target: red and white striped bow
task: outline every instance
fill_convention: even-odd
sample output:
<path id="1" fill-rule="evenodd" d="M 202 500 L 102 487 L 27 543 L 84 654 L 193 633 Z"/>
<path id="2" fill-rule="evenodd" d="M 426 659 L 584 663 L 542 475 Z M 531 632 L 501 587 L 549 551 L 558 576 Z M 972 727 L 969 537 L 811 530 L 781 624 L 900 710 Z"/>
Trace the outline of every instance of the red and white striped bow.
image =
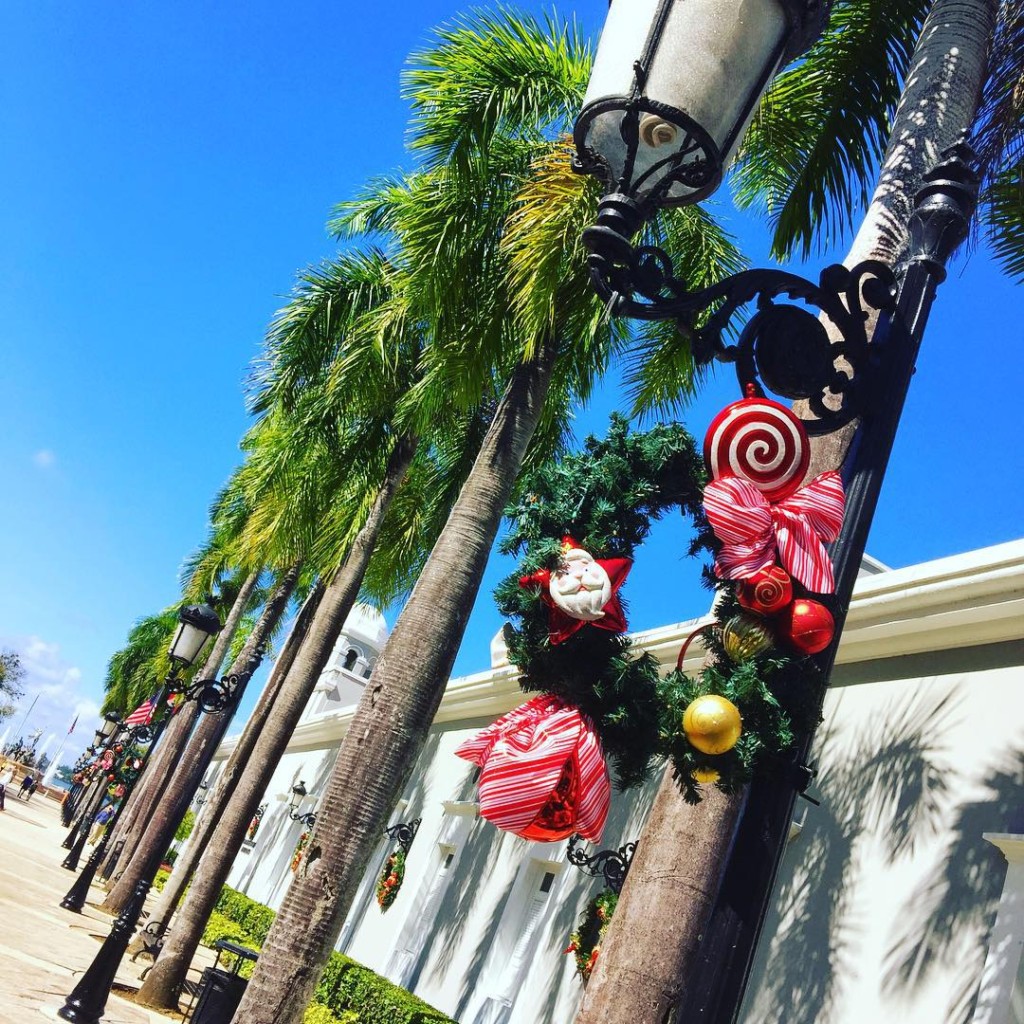
<path id="1" fill-rule="evenodd" d="M 709 483 L 704 491 L 704 509 L 715 534 L 724 543 L 714 565 L 717 575 L 724 579 L 746 579 L 775 563 L 777 553 L 781 566 L 813 593 L 831 593 L 834 589 L 833 568 L 822 542 L 835 540 L 843 523 L 844 495 L 840 474 L 830 470 L 784 499 L 772 505 L 754 485 L 738 476 L 724 476 Z"/>
<path id="2" fill-rule="evenodd" d="M 591 720 L 576 707 L 552 695 L 540 695 L 513 710 L 459 746 L 454 753 L 482 767 L 479 782 L 480 815 L 499 828 L 536 841 L 557 841 L 577 832 L 593 843 L 600 839 L 610 806 L 610 784 L 601 744 Z"/>

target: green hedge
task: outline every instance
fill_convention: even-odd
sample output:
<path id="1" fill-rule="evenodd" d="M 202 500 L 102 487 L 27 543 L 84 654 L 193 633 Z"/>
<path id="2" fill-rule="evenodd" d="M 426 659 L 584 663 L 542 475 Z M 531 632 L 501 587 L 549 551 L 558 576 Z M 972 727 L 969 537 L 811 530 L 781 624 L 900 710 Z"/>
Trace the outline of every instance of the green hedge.
<path id="1" fill-rule="evenodd" d="M 314 1002 L 307 1011 L 302 1024 L 455 1024 L 452 1020 L 415 996 L 340 953 L 333 953 L 314 996 Z M 224 938 L 252 948 L 261 948 L 276 914 L 272 909 L 225 885 L 222 890 L 202 938 L 203 943 L 209 946 L 219 939 Z M 253 964 L 247 961 L 240 972 L 245 976 L 251 975 Z"/>
<path id="2" fill-rule="evenodd" d="M 307 1007 L 301 1024 L 358 1024 L 358 1014 L 352 1011 L 345 1011 L 340 1017 L 335 1015 L 323 1004 L 313 1002 Z"/>
<path id="3" fill-rule="evenodd" d="M 332 954 L 314 996 L 315 1000 L 325 1005 L 337 1016 L 347 1011 L 356 1011 L 359 1024 L 455 1024 L 451 1019 L 422 1000 L 339 952 Z"/>

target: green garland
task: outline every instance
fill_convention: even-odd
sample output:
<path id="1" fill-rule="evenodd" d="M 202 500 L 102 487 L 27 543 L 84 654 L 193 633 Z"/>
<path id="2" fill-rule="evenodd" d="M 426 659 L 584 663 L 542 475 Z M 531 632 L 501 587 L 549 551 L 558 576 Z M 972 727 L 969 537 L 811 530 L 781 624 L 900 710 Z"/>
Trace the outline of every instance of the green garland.
<path id="1" fill-rule="evenodd" d="M 511 524 L 500 550 L 520 557 L 515 571 L 495 588 L 497 609 L 510 620 L 503 630 L 510 662 L 519 668 L 522 689 L 554 694 L 579 707 L 593 720 L 622 790 L 644 782 L 656 761 L 667 757 L 687 801 L 698 802 L 702 780 L 730 793 L 749 780 L 755 771 L 787 770 L 795 732 L 819 712 L 813 696 L 820 676 L 812 659 L 773 649 L 735 665 L 724 651 L 719 624 L 708 629 L 705 639 L 711 662 L 692 679 L 677 669 L 661 680 L 654 657 L 635 651 L 628 636 L 584 626 L 559 645 L 549 642 L 549 611 L 539 583 L 523 587 L 520 580 L 541 570 L 556 571 L 563 562 L 562 537 L 569 535 L 595 558 L 630 557 L 649 533 L 650 523 L 676 508 L 693 520 L 698 530 L 690 555 L 713 555 L 720 547 L 703 514 L 704 465 L 692 438 L 680 424 L 671 423 L 633 434 L 624 417 L 613 415 L 606 439 L 588 438 L 581 452 L 544 464 L 522 478 L 517 501 L 505 510 Z M 710 757 L 691 746 L 682 730 L 682 714 L 694 698 L 715 693 L 736 704 L 742 719 L 742 735 L 731 751 Z M 742 611 L 735 597 L 735 583 L 718 580 L 707 566 L 704 583 L 717 592 L 716 613 L 723 624 Z"/>
<path id="2" fill-rule="evenodd" d="M 386 860 L 376 887 L 376 896 L 378 904 L 382 912 L 386 912 L 396 899 L 404 881 L 406 860 L 406 853 L 401 847 L 397 847 Z"/>
<path id="3" fill-rule="evenodd" d="M 662 749 L 672 762 L 674 776 L 688 802 L 698 803 L 700 782 L 713 783 L 724 792 L 731 793 L 750 780 L 754 772 L 773 773 L 790 769 L 790 762 L 786 755 L 794 743 L 794 729 L 804 729 L 819 713 L 814 697 L 820 684 L 820 672 L 811 657 L 786 653 L 774 648 L 739 663 L 732 663 L 722 643 L 722 625 L 739 614 L 760 618 L 738 605 L 735 582 L 719 580 L 709 566 L 704 569 L 705 585 L 718 592 L 715 605 L 716 622 L 704 632 L 704 645 L 710 657 L 704 668 L 692 679 L 677 668 L 660 681 L 659 692 L 662 715 Z M 734 748 L 724 754 L 709 755 L 696 750 L 685 737 L 681 724 L 686 707 L 697 697 L 715 693 L 731 701 L 740 711 L 743 733 Z M 700 528 L 690 554 L 715 553 L 720 545 L 701 513 L 698 519 Z"/>
<path id="4" fill-rule="evenodd" d="M 582 452 L 543 465 L 522 479 L 520 499 L 505 511 L 512 524 L 501 546 L 503 553 L 520 555 L 518 566 L 494 591 L 498 609 L 510 620 L 504 631 L 510 662 L 520 667 L 523 690 L 552 693 L 579 707 L 593 720 L 622 789 L 644 782 L 658 753 L 663 719 L 659 698 L 657 662 L 646 652 L 638 656 L 627 636 L 584 626 L 561 644 L 550 644 L 549 613 L 539 585 L 520 586 L 520 579 L 542 569 L 557 570 L 563 561 L 562 538 L 568 534 L 596 558 L 629 557 L 648 535 L 651 521 L 676 508 L 693 517 L 699 513 L 703 475 L 702 464 L 691 437 L 680 424 L 663 424 L 643 433 L 631 433 L 626 418 L 615 415 L 606 439 L 587 438 Z"/>
<path id="5" fill-rule="evenodd" d="M 573 953 L 577 974 L 584 983 L 588 980 L 599 955 L 600 947 L 617 905 L 618 894 L 611 889 L 605 889 L 590 900 L 581 916 L 577 929 L 570 935 L 570 944 L 562 953 Z"/>

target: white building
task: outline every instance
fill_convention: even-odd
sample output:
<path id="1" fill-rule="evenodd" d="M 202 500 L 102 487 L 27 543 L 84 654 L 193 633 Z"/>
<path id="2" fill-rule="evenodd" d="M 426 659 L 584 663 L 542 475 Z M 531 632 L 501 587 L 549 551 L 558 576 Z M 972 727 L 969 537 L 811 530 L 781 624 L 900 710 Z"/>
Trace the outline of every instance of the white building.
<path id="1" fill-rule="evenodd" d="M 741 1019 L 748 1024 L 851 1024 L 868 1020 L 908 1024 L 1024 1022 L 1024 982 L 1019 978 L 1024 921 L 1024 540 L 897 570 L 867 560 L 850 612 L 817 744 L 818 777 L 812 791 L 822 806 L 801 802 Z M 452 754 L 460 742 L 524 699 L 497 640 L 487 670 L 450 681 L 426 747 L 393 821 L 421 820 L 400 896 L 385 915 L 374 902 L 375 881 L 392 844 L 382 837 L 339 941 L 339 948 L 466 1024 L 560 1024 L 572 1020 L 583 991 L 563 948 L 584 905 L 601 886 L 565 861 L 566 844 L 531 843 L 498 831 L 477 816 L 472 767 Z M 355 613 L 273 779 L 254 840 L 239 856 L 228 883 L 273 906 L 279 905 L 291 877 L 289 866 L 303 826 L 287 818 L 287 795 L 302 780 L 313 802 L 322 789 L 357 699 L 387 633 L 380 615 L 362 608 Z M 639 837 L 654 790 L 615 796 L 602 847 L 613 848 Z M 705 620 L 697 619 L 637 634 L 635 640 L 669 669 L 686 637 Z M 696 669 L 702 655 L 694 650 L 687 663 Z"/>

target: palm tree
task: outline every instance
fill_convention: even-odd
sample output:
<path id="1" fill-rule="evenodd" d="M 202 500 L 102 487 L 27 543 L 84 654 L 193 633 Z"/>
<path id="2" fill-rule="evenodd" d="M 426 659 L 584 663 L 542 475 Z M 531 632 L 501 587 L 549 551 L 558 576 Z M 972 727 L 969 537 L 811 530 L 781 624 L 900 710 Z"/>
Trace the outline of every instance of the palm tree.
<path id="1" fill-rule="evenodd" d="M 1005 188 L 1008 182 L 1021 180 L 1024 42 L 1024 9 L 1019 0 L 937 0 L 891 4 L 862 0 L 836 6 L 830 29 L 802 63 L 778 77 L 746 142 L 736 174 L 741 201 L 765 207 L 775 218 L 775 247 L 779 256 L 810 249 L 821 224 L 825 240 L 853 225 L 855 208 L 867 200 L 874 166 L 882 164 L 876 186 L 847 261 L 876 258 L 900 269 L 908 255 L 907 223 L 914 196 L 937 156 L 966 132 L 975 136 L 983 174 L 982 215 L 993 231 L 994 249 L 1008 271 L 1019 276 L 1024 263 L 1024 191 Z M 745 796 L 712 793 L 695 808 L 687 805 L 668 776 L 660 788 L 578 1018 L 578 1024 L 643 1024 L 666 1019 L 699 970 L 700 936 L 706 933 Z M 852 432 L 812 442 L 818 471 L 842 465 Z M 663 864 L 677 863 L 679 849 L 701 851 L 668 879 Z"/>
<path id="2" fill-rule="evenodd" d="M 372 252 L 351 254 L 305 275 L 296 295 L 271 326 L 266 366 L 259 376 L 255 407 L 285 430 L 271 435 L 296 457 L 275 458 L 269 451 L 271 490 L 283 491 L 288 500 L 262 502 L 262 518 L 289 537 L 316 530 L 316 551 L 325 559 L 324 574 L 329 579 L 288 655 L 288 664 L 275 673 L 219 780 L 207 817 L 218 824 L 199 839 L 208 843 L 187 898 L 139 997 L 148 1005 L 173 1006 L 198 941 L 258 803 L 353 606 L 385 518 L 417 455 L 419 437 L 396 430 L 380 414 L 408 384 L 408 374 L 420 352 L 402 317 L 394 317 L 393 269 L 388 260 Z M 317 452 L 316 438 L 331 437 L 318 472 L 311 472 L 310 452 Z M 173 893 L 160 910 L 164 921 L 173 909 Z M 351 383 L 359 383 L 358 402 L 351 398 Z M 345 396 L 345 402 L 330 401 L 330 394 Z M 317 484 L 314 493 L 305 493 L 311 480 Z M 198 843 L 190 863 L 202 850 Z M 179 891 L 189 863 L 181 872 Z"/>
<path id="3" fill-rule="evenodd" d="M 153 810 L 163 791 L 168 774 L 178 762 L 195 725 L 198 709 L 193 702 L 180 710 L 167 726 L 141 780 L 133 792 L 112 837 L 109 857 L 104 867 L 104 874 L 108 876 L 119 863 L 123 871 L 134 854 L 139 839 L 148 826 Z M 223 627 L 203 665 L 201 678 L 215 677 L 218 673 L 258 582 L 258 573 L 251 573 L 238 588 Z M 149 661 L 146 673 L 150 694 L 155 680 L 164 677 L 157 674 L 163 667 L 156 662 L 164 657 L 172 633 L 168 632 L 161 635 L 158 648 Z M 176 624 L 176 614 L 172 619 Z"/>
<path id="4" fill-rule="evenodd" d="M 470 473 L 372 675 L 336 761 L 303 865 L 290 887 L 235 1019 L 257 1024 L 299 1021 L 337 935 L 369 856 L 424 743 L 451 668 L 506 504 L 531 446 L 547 455 L 565 436 L 565 404 L 584 394 L 622 340 L 608 325 L 589 289 L 579 233 L 595 209 L 594 188 L 572 174 L 561 134 L 580 101 L 589 66 L 588 48 L 568 26 L 482 13 L 438 33 L 437 47 L 415 58 L 407 83 L 414 110 L 414 144 L 431 170 L 389 222 L 414 268 L 408 285 L 436 343 L 426 353 L 426 370 L 405 404 L 410 416 L 429 417 L 446 401 L 478 401 L 480 384 L 502 369 L 507 382 Z M 341 224 L 373 225 L 377 210 L 346 210 Z M 696 252 L 679 252 L 680 265 L 692 270 Z M 723 240 L 720 248 L 733 263 L 736 254 Z"/>
<path id="5" fill-rule="evenodd" d="M 233 701 L 230 707 L 219 712 L 199 715 L 199 720 L 179 759 L 169 767 L 164 779 L 163 789 L 126 868 L 108 894 L 102 906 L 112 913 L 120 913 L 142 881 L 152 881 L 147 876 L 154 859 L 167 850 L 224 735 L 248 682 L 260 664 L 271 635 L 285 610 L 297 583 L 301 565 L 297 563 L 281 573 L 257 621 L 229 667 L 227 675 L 233 678 Z M 193 700 L 188 704 L 197 707 Z"/>

